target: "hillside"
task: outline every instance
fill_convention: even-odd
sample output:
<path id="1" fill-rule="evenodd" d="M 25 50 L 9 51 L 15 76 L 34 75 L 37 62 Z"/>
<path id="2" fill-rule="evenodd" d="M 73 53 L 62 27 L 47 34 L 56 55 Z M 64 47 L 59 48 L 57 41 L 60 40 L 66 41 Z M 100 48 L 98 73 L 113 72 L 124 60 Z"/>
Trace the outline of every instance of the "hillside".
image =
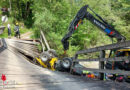
<path id="1" fill-rule="evenodd" d="M 124 36 L 125 36 L 127 40 L 130 40 L 130 0 L 10 0 L 10 2 L 7 1 L 9 0 L 1 0 L 0 3 L 0 8 L 7 7 L 5 8 L 10 8 L 9 12 L 4 13 L 0 10 L 0 16 L 5 15 L 7 15 L 9 19 L 4 25 L 7 26 L 7 22 L 12 24 L 12 31 L 14 27 L 14 24 L 18 21 L 20 26 L 24 26 L 23 31 L 21 28 L 21 32 L 25 33 L 29 30 L 33 31 L 34 35 L 33 34 L 32 38 L 39 38 L 40 32 L 40 30 L 43 30 L 51 47 L 52 48 L 53 48 L 57 51 L 59 55 L 63 54 L 63 47 L 61 41 L 61 40 L 65 34 L 66 33 L 68 32 L 68 28 L 70 23 L 79 9 L 83 6 L 87 4 L 99 15 L 106 21 L 111 25 Z M 87 20 L 84 20 L 84 22 L 75 32 L 70 40 L 70 46 L 68 52 L 67 52 L 69 56 L 70 56 L 74 55 L 76 51 L 81 50 L 87 48 L 103 45 L 111 43 L 111 41 L 109 37 L 108 37 L 96 27 L 91 23 Z M 6 28 L 5 34 L 1 36 L 0 37 L 7 37 L 7 30 Z M 90 11 L 89 11 L 89 12 L 93 13 Z M 113 41 L 116 42 L 116 40 Z"/>

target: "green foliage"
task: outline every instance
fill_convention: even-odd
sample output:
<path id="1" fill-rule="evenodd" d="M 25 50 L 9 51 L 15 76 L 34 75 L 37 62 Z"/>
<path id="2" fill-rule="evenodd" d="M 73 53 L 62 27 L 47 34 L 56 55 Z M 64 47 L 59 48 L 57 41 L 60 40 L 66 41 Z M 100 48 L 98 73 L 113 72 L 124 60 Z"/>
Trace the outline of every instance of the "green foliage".
<path id="1" fill-rule="evenodd" d="M 35 18 L 36 19 L 34 24 L 37 28 L 38 26 L 40 30 L 41 29 L 45 32 L 51 31 L 52 29 L 52 25 L 55 19 L 54 19 L 52 14 L 45 8 L 41 9 L 45 12 L 36 12 L 35 17 Z"/>
<path id="2" fill-rule="evenodd" d="M 67 30 L 70 23 L 77 12 L 81 7 L 87 4 L 97 13 L 109 23 L 113 26 L 114 26 L 116 30 L 120 32 L 124 35 L 125 35 L 127 39 L 130 39 L 129 33 L 127 33 L 129 30 L 129 24 L 128 26 L 129 21 L 126 19 L 129 19 L 129 11 L 125 8 L 128 8 L 129 7 L 128 0 L 122 1 L 124 0 L 86 0 L 49 0 L 41 0 L 37 1 L 33 1 L 38 3 L 34 3 L 34 7 L 38 6 L 38 7 L 34 9 L 35 27 L 39 28 L 37 29 L 42 29 L 46 34 L 46 36 L 51 46 L 51 48 L 53 48 L 57 50 L 59 54 L 62 54 L 63 53 L 63 49 L 61 41 L 62 37 L 69 31 Z M 75 32 L 70 40 L 70 47 L 68 53 L 71 57 L 73 55 L 75 51 L 91 47 L 98 46 L 111 43 L 111 40 L 105 34 L 101 32 L 93 25 L 89 21 L 85 20 L 83 25 L 80 26 Z M 125 9 L 127 13 L 124 13 L 123 9 Z M 92 13 L 93 12 L 89 11 L 90 12 Z M 39 32 L 39 30 L 36 31 Z M 35 33 L 36 34 L 38 35 L 39 34 Z"/>
<path id="3" fill-rule="evenodd" d="M 63 47 L 61 41 L 64 35 L 68 32 L 68 28 L 70 23 L 79 9 L 83 6 L 87 4 L 98 14 L 118 31 L 129 40 L 130 40 L 130 34 L 129 36 L 130 28 L 130 0 L 11 0 L 12 6 L 11 13 L 8 15 L 10 16 L 9 21 L 14 23 L 14 25 L 16 21 L 24 22 L 24 23 L 28 28 L 32 27 L 34 34 L 31 38 L 39 38 L 40 36 L 40 30 L 43 30 L 48 41 L 51 47 L 51 48 L 56 49 L 59 54 L 59 55 L 63 54 Z M 103 45 L 112 43 L 109 37 L 107 36 L 96 27 L 90 22 L 88 20 L 84 20 L 84 21 L 83 25 L 80 25 L 73 35 L 69 41 L 70 41 L 70 45 L 68 53 L 71 57 L 75 52 L 82 49 Z M 1 1 L 0 2 L 0 6 L 3 7 L 10 7 L 9 4 L 8 0 L 3 0 Z M 90 10 L 86 10 L 88 11 L 96 17 Z M 1 11 L 0 14 L 2 14 Z"/>

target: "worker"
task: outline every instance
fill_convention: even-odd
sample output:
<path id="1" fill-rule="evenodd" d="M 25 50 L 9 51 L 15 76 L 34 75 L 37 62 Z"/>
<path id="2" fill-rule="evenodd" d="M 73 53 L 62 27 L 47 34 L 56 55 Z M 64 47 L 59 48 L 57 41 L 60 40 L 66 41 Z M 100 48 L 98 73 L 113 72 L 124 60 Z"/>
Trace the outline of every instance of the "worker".
<path id="1" fill-rule="evenodd" d="M 15 38 L 16 37 L 20 39 L 20 32 L 18 23 L 17 22 L 14 30 L 15 34 Z"/>

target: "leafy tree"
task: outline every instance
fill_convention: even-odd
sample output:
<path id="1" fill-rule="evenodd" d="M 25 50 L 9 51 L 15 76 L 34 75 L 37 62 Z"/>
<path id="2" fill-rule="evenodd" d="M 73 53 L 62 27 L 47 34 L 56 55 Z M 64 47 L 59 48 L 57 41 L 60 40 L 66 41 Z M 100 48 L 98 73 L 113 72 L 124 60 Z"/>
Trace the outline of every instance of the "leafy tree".
<path id="1" fill-rule="evenodd" d="M 62 54 L 63 48 L 61 41 L 62 37 L 68 32 L 68 28 L 70 23 L 80 8 L 87 4 L 98 14 L 118 31 L 123 35 L 126 36 L 127 40 L 129 40 L 130 38 L 129 31 L 130 33 L 130 0 L 0 0 L 0 8 L 5 7 L 10 8 L 11 5 L 11 13 L 9 13 L 9 20 L 16 22 L 17 21 L 22 22 L 28 27 L 33 29 L 35 38 L 39 38 L 40 34 L 40 30 L 43 30 L 51 47 L 57 50 L 59 54 Z M 71 57 L 77 50 L 85 49 L 86 48 L 98 46 L 111 43 L 111 39 L 107 36 L 96 27 L 90 22 L 88 20 L 84 20 L 84 24 L 79 26 L 78 28 L 73 35 L 70 40 L 70 48 L 68 52 L 68 53 Z M 88 8 L 87 11 L 88 11 L 96 17 Z"/>

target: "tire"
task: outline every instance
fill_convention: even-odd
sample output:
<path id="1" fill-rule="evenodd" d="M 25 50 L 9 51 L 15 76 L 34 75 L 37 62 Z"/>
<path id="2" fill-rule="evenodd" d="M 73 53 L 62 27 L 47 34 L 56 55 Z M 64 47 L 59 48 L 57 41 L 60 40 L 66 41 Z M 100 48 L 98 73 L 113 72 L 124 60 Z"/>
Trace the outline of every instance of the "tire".
<path id="1" fill-rule="evenodd" d="M 42 53 L 41 53 L 40 57 L 43 62 L 46 62 L 51 59 L 51 57 L 49 53 L 48 52 L 44 52 Z"/>
<path id="2" fill-rule="evenodd" d="M 65 59 L 64 57 L 62 61 L 61 62 L 61 66 L 66 70 L 70 70 L 72 63 L 72 59 L 67 57 Z"/>
<path id="3" fill-rule="evenodd" d="M 63 72 L 64 70 L 64 69 L 61 65 L 61 60 L 58 60 L 55 65 L 55 69 L 58 71 L 59 71 Z"/>

